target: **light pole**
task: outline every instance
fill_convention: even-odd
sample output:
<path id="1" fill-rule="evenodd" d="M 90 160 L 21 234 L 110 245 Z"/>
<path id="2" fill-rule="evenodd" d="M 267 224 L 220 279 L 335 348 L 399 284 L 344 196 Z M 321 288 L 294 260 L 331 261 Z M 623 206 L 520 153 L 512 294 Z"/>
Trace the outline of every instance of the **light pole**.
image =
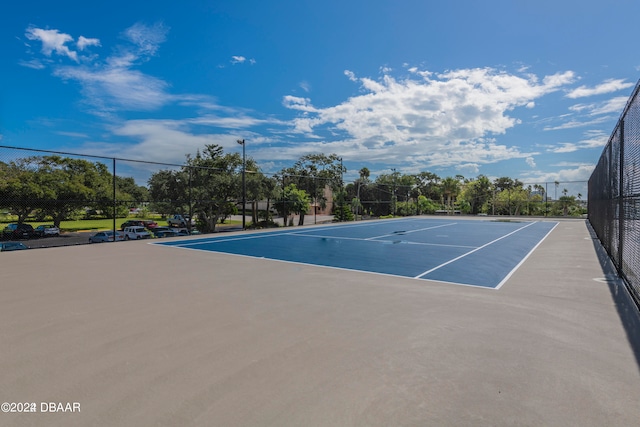
<path id="1" fill-rule="evenodd" d="M 242 145 L 242 149 L 243 153 L 242 162 L 243 167 L 242 168 L 242 227 L 244 231 L 246 229 L 245 225 L 246 217 L 245 219 L 246 199 L 246 166 L 245 143 L 245 139 L 239 140 L 238 138 L 237 143 Z"/>

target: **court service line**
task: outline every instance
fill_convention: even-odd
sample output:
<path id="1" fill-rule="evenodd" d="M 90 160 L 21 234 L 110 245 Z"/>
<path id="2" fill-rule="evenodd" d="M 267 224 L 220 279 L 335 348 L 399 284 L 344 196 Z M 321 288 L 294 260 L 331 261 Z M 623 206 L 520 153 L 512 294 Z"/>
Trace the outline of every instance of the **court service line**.
<path id="1" fill-rule="evenodd" d="M 192 242 L 186 241 L 183 243 L 177 243 L 172 245 L 168 245 L 164 242 L 152 243 L 153 244 L 182 247 L 202 245 L 212 243 L 220 243 L 241 240 L 245 240 L 270 237 L 274 236 L 293 235 L 303 235 L 306 233 L 311 233 L 315 230 L 322 228 L 322 226 L 312 226 L 304 230 L 290 230 L 279 232 L 266 232 L 258 234 L 254 234 L 247 236 L 233 237 L 227 238 L 218 236 L 203 240 L 201 239 Z M 333 229 L 340 229 L 344 228 L 368 226 L 372 227 L 375 224 L 383 221 L 373 221 L 362 224 L 342 225 L 331 227 Z M 430 228 L 436 228 L 453 224 L 447 224 L 445 225 L 440 225 Z M 385 237 L 383 236 L 377 236 L 376 238 Z M 401 220 L 397 223 L 404 222 L 404 221 Z M 355 239 L 353 238 L 343 238 L 346 239 Z M 394 235 L 393 233 L 388 236 Z"/>
<path id="2" fill-rule="evenodd" d="M 420 278 L 447 265 L 467 256 L 492 244 L 503 239 L 524 229 L 532 225 L 537 223 L 537 221 L 531 223 L 517 229 L 509 233 L 494 240 L 472 250 L 455 258 L 448 261 L 433 268 L 414 277 L 416 279 Z"/>
<path id="3" fill-rule="evenodd" d="M 435 226 L 415 230 L 405 231 L 403 233 L 407 234 L 420 231 L 428 230 L 445 227 L 448 226 L 456 225 L 458 223 L 449 223 L 445 224 Z M 399 234 L 395 233 L 390 233 L 392 234 L 388 234 L 377 236 L 372 237 L 364 239 L 365 240 L 372 240 L 381 238 L 395 236 Z"/>
<path id="4" fill-rule="evenodd" d="M 285 235 L 298 234 L 303 231 L 290 231 L 288 232 L 281 232 L 279 233 L 267 232 L 260 234 L 253 234 L 248 236 L 234 237 L 227 238 L 218 236 L 203 240 L 194 241 L 194 242 L 185 241 L 185 243 L 167 244 L 163 242 L 152 243 L 167 246 L 174 246 L 179 247 L 194 246 L 213 243 L 221 243 L 240 240 L 245 240 L 262 238 Z"/>
<path id="5" fill-rule="evenodd" d="M 372 240 L 372 238 L 366 238 L 344 237 L 340 236 L 320 235 L 308 234 L 294 233 L 290 233 L 287 235 L 292 235 L 296 237 L 317 238 L 329 239 L 338 240 L 348 240 L 379 243 L 391 243 L 390 241 L 386 241 Z M 462 245 L 442 244 L 432 243 L 416 242 L 406 241 L 402 241 L 402 243 L 413 245 L 436 246 L 444 247 L 465 248 L 470 248 L 468 249 L 476 248 L 476 246 Z M 393 233 L 387 236 L 395 236 Z"/>

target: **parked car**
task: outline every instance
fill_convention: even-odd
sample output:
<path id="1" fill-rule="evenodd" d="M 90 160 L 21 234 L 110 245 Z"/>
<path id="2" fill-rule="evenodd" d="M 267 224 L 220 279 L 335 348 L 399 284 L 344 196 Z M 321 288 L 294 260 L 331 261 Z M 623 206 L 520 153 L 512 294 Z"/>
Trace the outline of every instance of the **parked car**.
<path id="1" fill-rule="evenodd" d="M 23 224 L 16 223 L 12 223 L 7 225 L 4 229 L 2 234 L 3 238 L 8 240 L 15 239 L 20 239 L 22 238 L 27 239 L 32 238 L 36 236 L 33 227 L 29 224 L 21 223 Z"/>
<path id="2" fill-rule="evenodd" d="M 60 234 L 60 230 L 59 228 L 54 226 L 55 225 L 40 225 L 35 228 L 34 232 L 38 237 L 59 236 Z"/>
<path id="3" fill-rule="evenodd" d="M 114 242 L 114 233 L 111 229 L 106 231 L 102 231 L 95 234 L 89 238 L 89 242 L 91 243 Z M 115 231 L 115 241 L 124 241 L 125 237 L 124 233 L 120 231 Z"/>
<path id="4" fill-rule="evenodd" d="M 186 215 L 173 215 L 166 219 L 169 227 L 178 228 L 184 228 L 188 225 L 195 226 L 195 220 Z"/>
<path id="5" fill-rule="evenodd" d="M 143 227 L 145 226 L 143 221 L 141 220 L 127 220 L 121 225 L 120 230 L 122 230 L 122 232 L 125 228 L 133 226 L 139 226 Z"/>
<path id="6" fill-rule="evenodd" d="M 0 252 L 20 250 L 29 249 L 27 246 L 20 242 L 13 242 L 9 241 L 11 242 L 0 242 Z"/>
<path id="7" fill-rule="evenodd" d="M 159 226 L 160 227 L 155 227 L 150 229 L 152 234 L 157 238 L 172 237 L 179 236 L 178 231 L 175 230 L 169 227 L 165 227 Z"/>
<path id="8" fill-rule="evenodd" d="M 131 226 L 124 229 L 125 240 L 133 240 L 146 239 L 151 237 L 151 234 L 142 226 Z"/>
<path id="9" fill-rule="evenodd" d="M 155 221 L 151 220 L 143 220 L 143 226 L 148 229 L 150 230 L 154 228 L 158 227 L 158 225 Z"/>

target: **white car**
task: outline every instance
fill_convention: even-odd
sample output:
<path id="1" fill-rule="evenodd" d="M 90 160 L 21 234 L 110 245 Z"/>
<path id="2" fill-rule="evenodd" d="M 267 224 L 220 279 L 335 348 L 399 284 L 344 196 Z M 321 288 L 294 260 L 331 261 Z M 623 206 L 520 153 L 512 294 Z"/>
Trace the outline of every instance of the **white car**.
<path id="1" fill-rule="evenodd" d="M 40 237 L 55 236 L 59 236 L 60 234 L 60 230 L 59 228 L 54 226 L 55 225 L 38 225 L 34 230 L 35 234 L 39 236 Z"/>
<path id="2" fill-rule="evenodd" d="M 125 236 L 125 240 L 133 240 L 146 239 L 151 238 L 151 234 L 142 226 L 132 226 L 126 227 L 123 231 Z"/>

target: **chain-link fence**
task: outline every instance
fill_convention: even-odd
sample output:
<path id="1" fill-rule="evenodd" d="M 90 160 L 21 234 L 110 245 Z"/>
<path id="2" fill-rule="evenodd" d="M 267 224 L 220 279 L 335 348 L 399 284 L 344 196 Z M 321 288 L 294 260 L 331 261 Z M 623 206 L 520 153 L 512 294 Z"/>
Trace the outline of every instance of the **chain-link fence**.
<path id="1" fill-rule="evenodd" d="M 534 216 L 580 216 L 584 210 L 585 182 L 524 183 L 507 178 L 491 182 L 487 179 L 440 178 L 433 174 L 403 175 L 397 172 L 370 180 L 364 174 L 348 183 L 344 181 L 345 169 L 340 158 L 334 155 L 330 162 L 287 168 L 276 174 L 263 174 L 253 160 L 234 153 L 223 154 L 221 147 L 208 147 L 196 156 L 188 156 L 184 164 L 173 164 L 14 147 L 0 145 L 0 238 L 42 237 L 63 232 L 54 239 L 35 239 L 31 247 L 89 243 L 89 236 L 101 230 L 111 230 L 110 239 L 117 240 L 126 226 L 144 226 L 152 236 L 160 235 L 206 233 L 232 228 L 249 227 L 294 226 L 327 222 L 428 214 L 470 214 Z M 170 232 L 166 227 L 179 229 Z"/>
<path id="2" fill-rule="evenodd" d="M 640 82 L 638 82 L 605 148 L 589 181 L 588 195 L 589 201 L 589 220 L 596 234 L 609 254 L 618 271 L 627 283 L 636 302 L 640 304 L 640 99 L 638 95 L 640 88 Z"/>
<path id="3" fill-rule="evenodd" d="M 23 238 L 33 239 L 28 245 L 36 247 L 89 243 L 94 234 L 100 231 L 111 231 L 110 237 L 103 236 L 107 241 L 139 237 L 123 233 L 125 226 L 141 226 L 147 229 L 143 237 L 156 237 L 155 231 L 170 232 L 162 229 L 173 225 L 175 234 L 184 234 L 214 231 L 225 219 L 241 210 L 242 178 L 242 165 L 236 155 L 235 161 L 213 167 L 140 161 L 43 150 L 37 150 L 0 146 L 0 238 L 4 240 Z M 175 216 L 181 220 L 170 221 Z"/>
<path id="4" fill-rule="evenodd" d="M 0 146 L 0 240 L 28 238 L 30 247 L 40 247 L 89 243 L 96 232 L 111 231 L 107 241 L 126 239 L 128 235 L 122 233 L 127 225 L 146 227 L 150 237 L 172 235 L 166 228 L 176 229 L 179 234 L 209 233 L 242 226 L 261 227 L 297 225 L 330 221 L 336 218 L 349 221 L 350 206 L 340 191 L 343 179 L 283 173 L 268 175 L 260 172 L 252 160 L 245 163 L 244 156 L 213 151 L 207 155 L 188 157 L 186 164 L 173 164 L 5 146 Z M 51 234 L 56 239 L 43 239 Z"/>

